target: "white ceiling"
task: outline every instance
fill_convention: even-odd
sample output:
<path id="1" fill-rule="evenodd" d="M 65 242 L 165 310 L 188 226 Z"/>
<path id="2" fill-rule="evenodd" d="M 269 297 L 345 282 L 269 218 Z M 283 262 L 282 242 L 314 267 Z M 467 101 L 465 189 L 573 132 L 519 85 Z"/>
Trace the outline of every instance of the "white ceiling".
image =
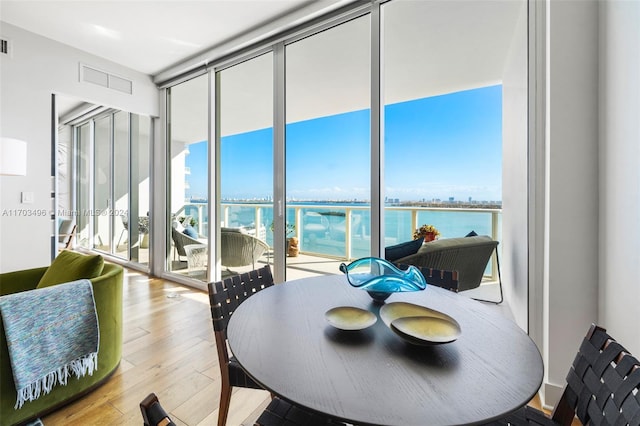
<path id="1" fill-rule="evenodd" d="M 93 0 L 69 1 L 47 0 L 0 0 L 0 20 L 57 41 L 105 58 L 147 74 L 154 75 L 181 61 L 273 21 L 285 14 L 291 13 L 312 2 L 308 0 L 181 0 L 129 0 L 115 1 Z M 339 3 L 335 0 L 321 0 L 328 5 Z"/>
<path id="2" fill-rule="evenodd" d="M 506 62 L 512 49 L 527 49 L 514 44 L 516 28 L 526 29 L 526 2 L 521 0 L 403 0 L 386 3 L 383 7 L 384 42 L 383 97 L 385 105 L 502 83 Z M 365 16 L 286 46 L 286 119 L 288 123 L 370 108 L 370 17 Z M 273 93 L 270 58 L 260 58 L 223 71 L 222 136 L 270 127 L 273 119 L 271 111 Z M 206 120 L 207 100 L 198 94 L 206 92 L 206 77 L 179 86 L 172 93 L 175 106 L 172 110 L 175 138 L 186 142 L 206 140 L 207 124 Z"/>
<path id="3" fill-rule="evenodd" d="M 151 75 L 178 68 L 176 64 L 200 60 L 210 50 L 259 39 L 285 25 L 354 0 L 182 0 L 129 0 L 115 1 L 93 0 L 68 1 L 48 0 L 0 0 L 0 19 L 14 25 Z M 382 13 L 384 32 L 384 99 L 387 104 L 500 83 L 518 20 L 526 19 L 526 0 L 403 0 L 385 4 Z M 369 24 L 368 16 L 287 47 L 287 121 L 292 122 L 366 108 L 369 104 Z M 227 110 L 245 112 L 225 119 L 226 135 L 269 127 L 271 114 L 260 114 L 258 99 L 269 102 L 271 85 L 261 83 L 250 66 L 231 75 L 226 85 L 239 87 L 227 104 Z M 192 84 L 192 90 L 184 86 L 184 104 L 173 107 L 175 115 L 182 111 L 185 132 L 178 139 L 186 142 L 206 139 L 206 122 L 200 123 L 195 112 L 200 84 Z M 242 90 L 253 98 L 249 101 L 238 95 Z"/>

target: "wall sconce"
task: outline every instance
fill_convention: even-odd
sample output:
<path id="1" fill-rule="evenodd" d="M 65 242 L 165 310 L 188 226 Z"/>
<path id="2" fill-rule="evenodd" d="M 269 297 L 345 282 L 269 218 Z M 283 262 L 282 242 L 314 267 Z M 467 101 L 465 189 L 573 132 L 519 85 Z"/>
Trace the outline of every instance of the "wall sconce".
<path id="1" fill-rule="evenodd" d="M 27 168 L 27 146 L 26 142 L 17 139 L 1 137 L 0 140 L 0 175 L 17 176 L 26 176 Z"/>

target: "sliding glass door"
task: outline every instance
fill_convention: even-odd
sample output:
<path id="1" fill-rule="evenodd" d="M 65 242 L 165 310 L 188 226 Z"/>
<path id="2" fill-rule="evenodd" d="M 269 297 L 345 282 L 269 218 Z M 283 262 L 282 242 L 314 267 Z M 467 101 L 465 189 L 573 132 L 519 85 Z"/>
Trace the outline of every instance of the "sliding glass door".
<path id="1" fill-rule="evenodd" d="M 459 2 L 395 0 L 381 5 L 384 148 L 385 245 L 408 242 L 419 235 L 413 234 L 423 225 L 432 225 L 439 231 L 438 238 L 463 237 L 471 233 L 490 236 L 496 240 L 501 240 L 503 148 L 505 101 L 514 107 L 523 103 L 526 111 L 526 99 L 505 89 L 504 81 L 514 77 L 509 70 L 516 58 L 526 58 L 511 44 L 519 38 L 517 22 L 526 15 L 526 1 L 502 2 L 480 1 L 464 2 L 464 12 Z M 486 272 L 496 278 L 496 268 L 490 265 Z M 526 130 L 521 141 L 511 139 L 510 143 L 526 143 Z M 526 82 L 526 75 L 521 72 L 515 78 Z M 514 118 L 524 123 L 527 117 L 523 116 Z M 526 69 L 526 60 L 517 67 Z"/>
<path id="2" fill-rule="evenodd" d="M 77 173 L 75 220 L 77 225 L 77 244 L 82 247 L 89 248 L 135 263 L 149 264 L 150 163 L 151 131 L 152 121 L 149 117 L 132 114 L 120 111 L 110 111 L 75 125 L 75 138 Z"/>
<path id="3" fill-rule="evenodd" d="M 199 233 L 189 244 L 200 253 L 206 253 L 208 244 L 216 244 L 217 258 L 205 267 L 201 258 L 193 264 L 202 271 L 201 278 L 244 271 L 273 261 L 279 280 L 312 275 L 337 273 L 339 264 L 376 253 L 383 257 L 385 247 L 413 240 L 415 230 L 424 224 L 436 226 L 442 238 L 458 237 L 473 232 L 501 240 L 503 155 L 504 144 L 526 144 L 525 115 L 516 117 L 506 105 L 526 106 L 526 98 L 518 95 L 518 87 L 506 87 L 527 79 L 516 71 L 522 68 L 519 30 L 526 30 L 526 2 L 392 0 L 355 8 L 323 23 L 290 33 L 273 42 L 208 65 L 207 73 L 169 88 L 169 210 L 175 218 L 167 223 L 169 270 L 198 278 L 176 239 L 176 224 L 188 216 Z M 248 234 L 269 245 L 243 264 L 230 260 L 227 231 Z M 215 208 L 217 224 L 203 227 L 209 197 L 219 200 Z M 503 137 L 516 127 L 517 136 L 503 142 Z M 212 145 L 208 140 L 208 130 L 216 135 Z M 219 225 L 221 232 L 206 240 Z"/>
<path id="4" fill-rule="evenodd" d="M 331 262 L 327 259 L 341 259 L 348 260 L 368 256 L 370 252 L 370 60 L 370 17 L 366 15 L 287 45 L 286 52 L 286 126 L 285 139 L 286 161 L 286 222 L 297 247 L 288 251 L 287 263 L 287 279 L 338 272 L 339 260 Z"/>
<path id="5" fill-rule="evenodd" d="M 218 102 L 217 107 L 219 130 L 218 172 L 220 185 L 219 190 L 220 205 L 218 206 L 221 228 L 217 239 L 220 243 L 220 277 L 253 269 L 271 262 L 273 242 L 273 167 L 274 153 L 273 118 L 273 53 L 269 52 L 216 72 Z"/>
<path id="6" fill-rule="evenodd" d="M 91 210 L 91 197 L 93 185 L 91 161 L 93 157 L 93 121 L 89 121 L 75 127 L 76 167 L 77 173 L 76 190 L 76 202 L 75 217 L 77 226 L 76 231 L 76 245 L 87 249 L 91 248 L 91 239 L 92 222 L 89 213 Z M 68 218 L 73 218 L 70 214 Z"/>
<path id="7" fill-rule="evenodd" d="M 167 244 L 165 254 L 167 271 L 186 277 L 207 281 L 209 221 L 208 217 L 209 169 L 209 151 L 208 134 L 209 112 L 209 92 L 208 75 L 204 74 L 173 87 L 169 90 L 169 102 L 170 126 L 168 130 L 167 164 L 168 210 L 169 215 L 166 219 Z"/>
<path id="8" fill-rule="evenodd" d="M 91 216 L 93 221 L 93 242 L 92 247 L 97 250 L 111 253 L 112 249 L 112 240 L 111 236 L 112 232 L 110 212 L 112 204 L 111 190 L 112 186 L 112 145 L 111 141 L 112 133 L 112 114 L 94 120 L 94 133 L 93 180 L 94 184 L 93 189 L 93 207 Z"/>

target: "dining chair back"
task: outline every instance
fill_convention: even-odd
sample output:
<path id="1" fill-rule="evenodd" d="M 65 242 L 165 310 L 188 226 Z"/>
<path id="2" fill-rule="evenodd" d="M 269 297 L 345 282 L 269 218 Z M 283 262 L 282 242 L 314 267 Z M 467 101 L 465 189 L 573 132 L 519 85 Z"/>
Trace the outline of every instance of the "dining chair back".
<path id="1" fill-rule="evenodd" d="M 308 411 L 279 398 L 275 397 L 272 400 L 255 422 L 254 426 L 315 426 L 338 425 L 345 425 L 343 423 L 338 422 L 319 414 Z"/>
<path id="2" fill-rule="evenodd" d="M 144 400 L 140 402 L 140 408 L 143 419 L 144 426 L 177 426 L 171 419 L 161 405 L 155 393 L 150 393 Z"/>
<path id="3" fill-rule="evenodd" d="M 592 324 L 582 343 L 567 376 L 567 384 L 550 418 L 535 408 L 528 406 L 494 423 L 496 425 L 570 425 L 576 416 L 583 425 L 640 425 L 640 362 L 602 328 Z"/>
<path id="4" fill-rule="evenodd" d="M 237 307 L 251 296 L 264 289 L 274 285 L 273 278 L 269 264 L 261 268 L 245 273 L 229 277 L 221 281 L 209 283 L 208 288 L 213 326 L 218 357 L 221 374 L 221 391 L 218 421 L 218 426 L 225 426 L 229 409 L 232 386 L 257 389 L 263 388 L 249 377 L 238 363 L 233 356 L 230 356 L 227 347 L 227 337 L 226 333 L 229 320 Z"/>

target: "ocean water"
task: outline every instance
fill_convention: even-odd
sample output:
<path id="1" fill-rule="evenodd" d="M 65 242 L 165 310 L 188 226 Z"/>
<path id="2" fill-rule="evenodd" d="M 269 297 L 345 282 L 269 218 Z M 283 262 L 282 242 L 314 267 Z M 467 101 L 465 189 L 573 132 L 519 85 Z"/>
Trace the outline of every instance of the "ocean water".
<path id="1" fill-rule="evenodd" d="M 298 217 L 296 231 L 300 237 L 300 250 L 307 252 L 354 259 L 370 255 L 370 216 L 369 206 L 361 203 L 308 203 L 287 204 L 286 216 L 288 224 L 295 224 Z M 460 211 L 453 209 L 428 210 L 424 209 L 417 209 L 417 225 L 428 224 L 434 225 L 441 233 L 440 238 L 462 237 L 473 231 L 480 235 L 492 235 L 492 213 L 484 211 Z M 225 226 L 255 228 L 256 218 L 259 218 L 260 227 L 265 234 L 267 243 L 273 246 L 273 211 L 272 204 L 261 204 L 223 203 L 223 208 L 228 221 Z M 387 206 L 385 212 L 385 245 L 387 246 L 411 240 L 414 229 L 412 225 L 412 210 L 406 207 L 402 208 Z M 350 212 L 352 221 L 350 246 L 352 252 L 348 254 L 345 234 L 345 220 L 347 212 Z M 197 217 L 197 205 L 193 205 L 185 207 L 185 213 Z M 497 212 L 497 224 L 496 237 L 500 241 L 501 214 Z M 207 223 L 207 218 L 203 217 L 203 223 Z"/>

